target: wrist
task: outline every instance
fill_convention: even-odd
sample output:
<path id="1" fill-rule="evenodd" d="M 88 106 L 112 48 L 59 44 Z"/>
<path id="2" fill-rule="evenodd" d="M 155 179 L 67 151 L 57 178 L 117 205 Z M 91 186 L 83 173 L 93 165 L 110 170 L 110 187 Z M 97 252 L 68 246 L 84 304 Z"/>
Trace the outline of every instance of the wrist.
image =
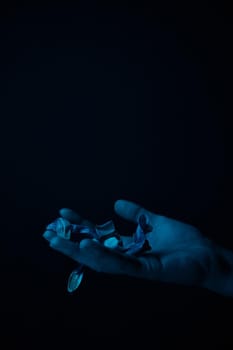
<path id="1" fill-rule="evenodd" d="M 219 294 L 226 296 L 233 297 L 233 252 L 220 246 L 213 244 L 212 247 L 212 252 L 210 262 L 210 267 L 208 275 L 203 287 L 208 289 Z"/>

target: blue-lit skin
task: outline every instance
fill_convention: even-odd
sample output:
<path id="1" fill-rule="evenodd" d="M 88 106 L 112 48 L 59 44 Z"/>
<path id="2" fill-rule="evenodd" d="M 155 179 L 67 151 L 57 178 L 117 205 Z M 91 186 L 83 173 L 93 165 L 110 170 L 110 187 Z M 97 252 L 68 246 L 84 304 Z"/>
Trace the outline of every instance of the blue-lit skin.
<path id="1" fill-rule="evenodd" d="M 148 219 L 145 215 L 141 215 L 138 219 L 138 223 L 135 234 L 133 236 L 133 242 L 125 246 L 124 246 L 112 220 L 109 220 L 103 224 L 92 227 L 73 223 L 62 217 L 56 219 L 48 225 L 46 227 L 46 232 L 51 231 L 60 238 L 74 242 L 80 243 L 84 239 L 94 239 L 108 248 L 113 249 L 132 255 L 140 254 L 146 250 L 152 249 L 151 248 L 146 238 L 146 233 L 152 229 L 148 223 Z M 79 286 L 83 278 L 84 270 L 84 265 L 78 264 L 75 270 L 73 270 L 69 277 L 68 281 L 67 290 L 70 292 L 74 292 Z"/>
<path id="2" fill-rule="evenodd" d="M 44 237 L 49 241 L 52 248 L 68 256 L 79 263 L 87 266 L 95 271 L 113 274 L 126 275 L 134 277 L 159 281 L 186 285 L 203 287 L 226 296 L 233 296 L 233 253 L 217 246 L 208 239 L 204 237 L 198 229 L 188 224 L 159 215 L 152 213 L 135 203 L 124 200 L 118 200 L 115 204 L 115 212 L 123 218 L 132 222 L 137 223 L 140 216 L 144 214 L 148 217 L 149 223 L 152 227 L 152 231 L 146 234 L 149 243 L 152 249 L 138 256 L 133 256 L 107 248 L 92 239 L 84 239 L 79 244 L 68 241 L 59 237 L 50 231 L 44 232 Z M 84 220 L 76 213 L 70 209 L 60 209 L 60 215 L 72 223 L 85 225 L 94 226 L 91 222 Z M 120 235 L 124 246 L 133 241 L 131 237 Z"/>

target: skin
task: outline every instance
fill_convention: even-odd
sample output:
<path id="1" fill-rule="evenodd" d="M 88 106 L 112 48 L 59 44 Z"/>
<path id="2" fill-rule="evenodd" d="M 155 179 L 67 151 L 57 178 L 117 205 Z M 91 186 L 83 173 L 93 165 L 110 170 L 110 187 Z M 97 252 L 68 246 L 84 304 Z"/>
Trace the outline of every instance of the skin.
<path id="1" fill-rule="evenodd" d="M 50 247 L 66 255 L 72 259 L 98 272 L 122 275 L 127 275 L 133 277 L 177 284 L 200 286 L 225 295 L 233 295 L 232 288 L 232 274 L 228 271 L 233 270 L 233 265 L 226 259 L 225 267 L 230 268 L 223 270 L 220 261 L 220 250 L 211 241 L 204 237 L 198 229 L 190 225 L 164 216 L 158 215 L 147 210 L 136 203 L 125 200 L 119 200 L 115 202 L 114 209 L 116 213 L 123 218 L 137 224 L 138 217 L 143 214 L 147 215 L 149 223 L 152 227 L 152 231 L 147 234 L 147 238 L 152 249 L 137 257 L 117 252 L 105 247 L 99 243 L 90 239 L 85 239 L 79 244 L 68 241 L 58 237 L 50 231 L 44 232 L 44 238 L 49 241 Z M 88 225 L 93 227 L 94 224 L 80 217 L 77 213 L 70 209 L 65 208 L 60 210 L 60 215 L 72 223 Z M 121 235 L 123 244 L 127 243 L 133 238 Z"/>

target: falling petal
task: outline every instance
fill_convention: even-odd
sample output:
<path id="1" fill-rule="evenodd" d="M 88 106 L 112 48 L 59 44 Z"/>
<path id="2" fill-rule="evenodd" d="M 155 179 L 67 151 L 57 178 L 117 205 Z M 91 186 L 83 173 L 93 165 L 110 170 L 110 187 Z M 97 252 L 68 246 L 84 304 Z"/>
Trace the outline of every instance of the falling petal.
<path id="1" fill-rule="evenodd" d="M 79 265 L 79 267 L 72 271 L 69 277 L 68 282 L 67 288 L 68 292 L 72 293 L 73 292 L 78 289 L 82 281 L 84 273 L 83 269 L 83 265 Z"/>

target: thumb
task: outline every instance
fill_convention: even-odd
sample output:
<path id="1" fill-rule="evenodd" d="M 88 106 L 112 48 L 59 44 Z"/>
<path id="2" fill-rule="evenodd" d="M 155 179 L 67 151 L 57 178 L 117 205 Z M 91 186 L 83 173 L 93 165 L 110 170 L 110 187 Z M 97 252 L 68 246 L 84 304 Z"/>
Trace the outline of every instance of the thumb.
<path id="1" fill-rule="evenodd" d="M 138 218 L 143 214 L 149 216 L 147 217 L 151 217 L 153 215 L 155 215 L 144 208 L 140 206 L 140 205 L 130 201 L 121 199 L 119 200 L 117 200 L 114 205 L 114 209 L 116 213 L 117 214 L 123 218 L 132 222 L 136 223 L 138 222 Z"/>

